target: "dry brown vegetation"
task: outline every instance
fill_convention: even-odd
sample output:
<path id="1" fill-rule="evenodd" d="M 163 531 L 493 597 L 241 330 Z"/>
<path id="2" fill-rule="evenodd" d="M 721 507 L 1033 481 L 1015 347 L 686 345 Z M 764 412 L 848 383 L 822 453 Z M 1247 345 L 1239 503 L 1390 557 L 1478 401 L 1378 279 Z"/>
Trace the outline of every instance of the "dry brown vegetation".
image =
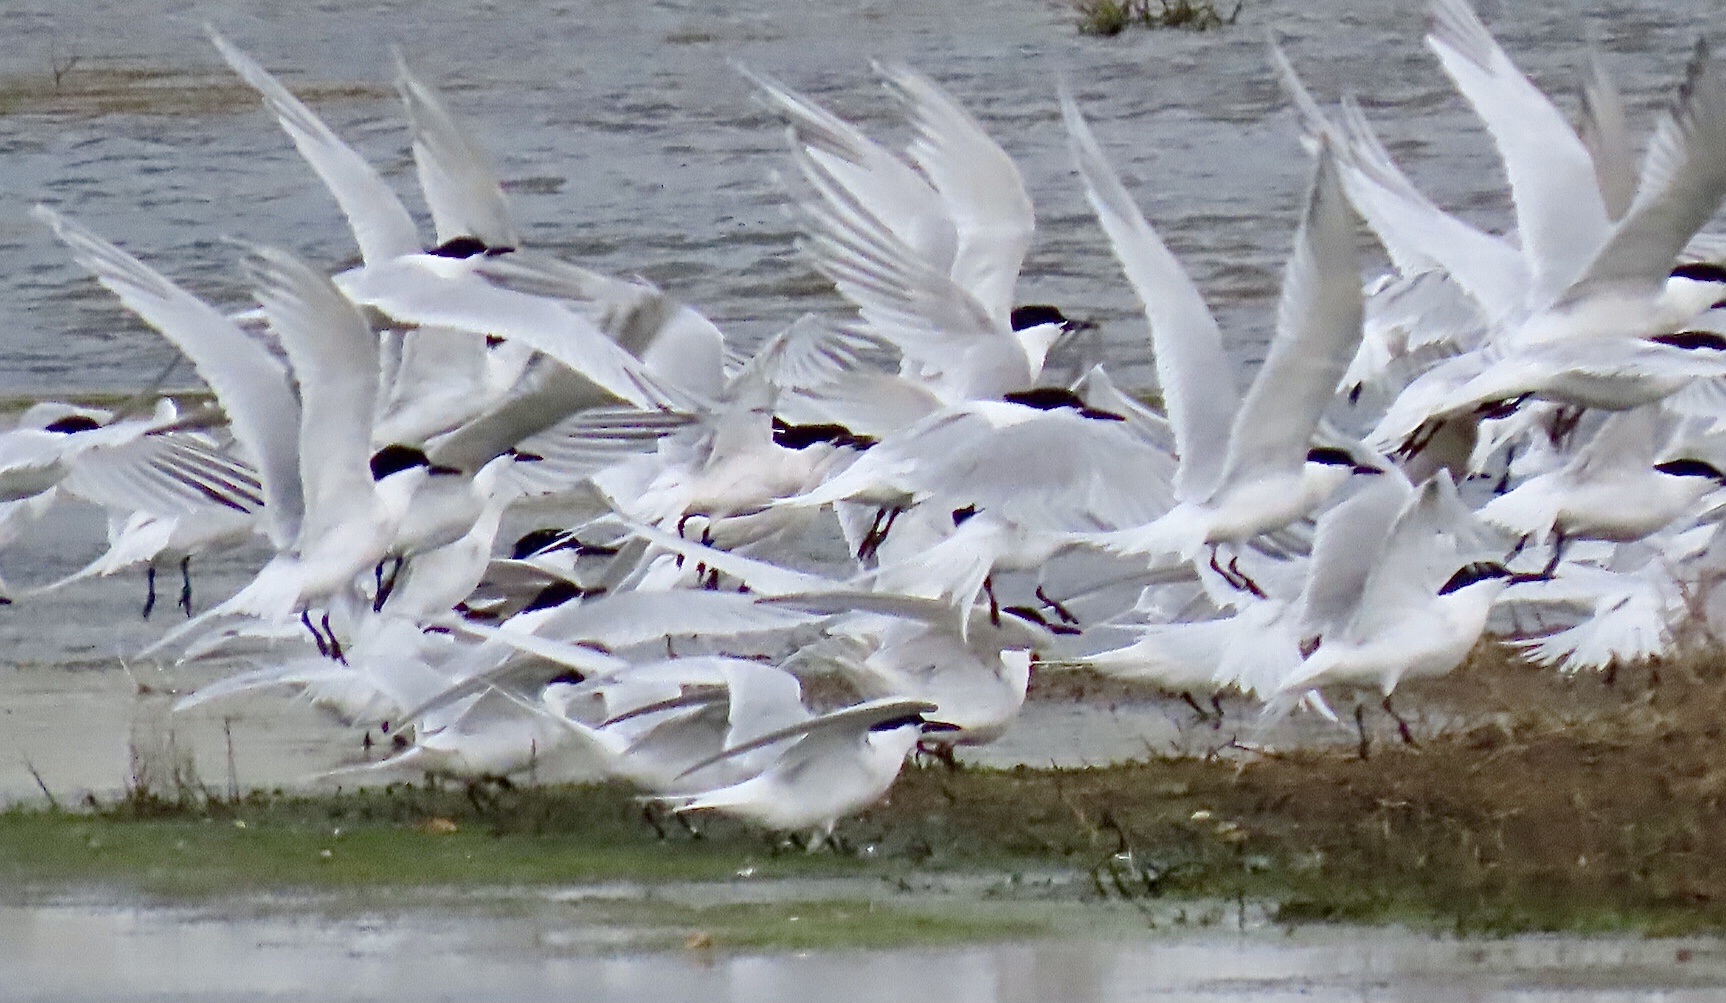
<path id="1" fill-rule="evenodd" d="M 1100 895 L 1236 895 L 1272 901 L 1281 917 L 1432 920 L 1466 929 L 1566 929 L 1620 926 L 1673 930 L 1726 926 L 1726 770 L 1721 723 L 1726 712 L 1726 662 L 1710 655 L 1571 680 L 1486 647 L 1458 675 L 1398 694 L 1405 707 L 1424 706 L 1463 723 L 1423 736 L 1416 747 L 1379 742 L 1365 761 L 1349 749 L 1304 749 L 1243 760 L 1181 759 L 1079 771 L 1017 771 L 970 774 L 962 782 L 937 770 L 913 771 L 869 819 L 900 852 L 987 845 L 1007 854 L 1061 858 L 1091 868 Z"/>

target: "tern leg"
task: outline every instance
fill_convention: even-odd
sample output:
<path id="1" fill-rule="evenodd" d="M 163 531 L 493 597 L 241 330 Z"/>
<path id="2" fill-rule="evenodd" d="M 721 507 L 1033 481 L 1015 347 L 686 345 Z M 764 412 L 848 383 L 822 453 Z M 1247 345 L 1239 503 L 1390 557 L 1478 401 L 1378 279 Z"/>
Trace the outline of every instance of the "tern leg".
<path id="1" fill-rule="evenodd" d="M 895 521 L 904 510 L 900 507 L 879 509 L 869 532 L 859 546 L 858 560 L 867 560 L 875 555 L 891 530 Z"/>
<path id="2" fill-rule="evenodd" d="M 1249 592 L 1258 598 L 1263 599 L 1267 597 L 1265 592 L 1248 576 L 1239 570 L 1238 565 L 1239 555 L 1234 555 L 1228 565 L 1229 571 L 1236 581 L 1236 588 Z"/>
<path id="3" fill-rule="evenodd" d="M 375 570 L 377 585 L 373 606 L 374 612 L 379 612 L 387 602 L 398 582 L 400 574 L 406 559 L 398 554 L 386 559 L 392 561 L 391 570 L 386 579 L 384 569 L 385 560 L 380 560 Z"/>
<path id="4" fill-rule="evenodd" d="M 189 618 L 193 615 L 192 602 L 192 587 L 189 572 L 190 554 L 183 556 L 180 565 L 182 583 L 179 604 Z"/>
<path id="5" fill-rule="evenodd" d="M 1213 542 L 1210 546 L 1210 556 L 1209 567 L 1222 578 L 1232 587 L 1239 589 L 1237 581 L 1231 576 L 1230 572 L 1219 563 L 1219 544 Z"/>
<path id="6" fill-rule="evenodd" d="M 329 614 L 327 611 L 322 615 L 321 622 L 324 633 L 328 636 L 330 657 L 341 664 L 347 664 L 342 647 L 331 627 Z"/>
<path id="7" fill-rule="evenodd" d="M 989 599 L 991 623 L 995 626 L 1000 626 L 1000 607 L 992 586 L 992 576 L 986 576 L 983 582 L 983 589 Z"/>
<path id="8" fill-rule="evenodd" d="M 153 563 L 146 568 L 147 596 L 142 612 L 142 617 L 147 620 L 150 616 L 156 601 L 156 589 L 155 585 L 156 571 Z"/>
<path id="9" fill-rule="evenodd" d="M 1215 722 L 1213 726 L 1213 730 L 1220 730 L 1224 715 L 1224 711 L 1221 702 L 1221 696 L 1220 692 L 1213 692 L 1209 702 L 1215 713 Z"/>
<path id="10" fill-rule="evenodd" d="M 924 740 L 919 740 L 915 750 L 921 754 L 940 762 L 951 771 L 958 771 L 960 767 L 952 743 L 947 743 Z"/>
<path id="11" fill-rule="evenodd" d="M 1043 586 L 1039 585 L 1036 589 L 1034 595 L 1046 606 L 1055 612 L 1061 621 L 1068 624 L 1078 624 L 1078 618 L 1060 602 L 1049 597 L 1045 592 Z"/>
<path id="12" fill-rule="evenodd" d="M 1562 530 L 1557 530 L 1555 534 L 1553 549 L 1547 565 L 1539 573 L 1540 577 L 1551 578 L 1560 562 L 1563 551 L 1567 542 L 1566 536 Z"/>
<path id="13" fill-rule="evenodd" d="M 1419 746 L 1413 736 L 1410 728 L 1406 720 L 1396 712 L 1392 704 L 1391 696 L 1386 694 L 1381 705 L 1384 710 L 1395 720 L 1398 726 L 1400 736 L 1406 745 L 1413 746 Z"/>
<path id="14" fill-rule="evenodd" d="M 1516 452 L 1516 447 L 1514 443 L 1507 449 L 1504 469 L 1502 475 L 1493 488 L 1493 495 L 1501 495 L 1507 492 L 1512 474 L 1511 470 Z"/>
<path id="15" fill-rule="evenodd" d="M 655 801 L 645 801 L 643 805 L 641 814 L 642 820 L 654 830 L 658 839 L 662 841 L 667 840 L 667 833 L 660 821 L 654 809 L 659 805 Z"/>
<path id="16" fill-rule="evenodd" d="M 1370 740 L 1364 722 L 1364 704 L 1357 703 L 1354 714 L 1358 737 L 1357 753 L 1360 760 L 1365 761 L 1369 759 L 1370 749 Z"/>
<path id="17" fill-rule="evenodd" d="M 1190 691 L 1184 690 L 1179 694 L 1180 699 L 1192 708 L 1198 716 L 1200 723 L 1208 722 L 1210 718 L 1209 712 L 1199 703 Z"/>
<path id="18" fill-rule="evenodd" d="M 331 657 L 328 644 L 322 635 L 313 624 L 310 618 L 308 610 L 303 610 L 301 616 L 302 623 L 310 633 L 319 651 L 321 657 Z"/>

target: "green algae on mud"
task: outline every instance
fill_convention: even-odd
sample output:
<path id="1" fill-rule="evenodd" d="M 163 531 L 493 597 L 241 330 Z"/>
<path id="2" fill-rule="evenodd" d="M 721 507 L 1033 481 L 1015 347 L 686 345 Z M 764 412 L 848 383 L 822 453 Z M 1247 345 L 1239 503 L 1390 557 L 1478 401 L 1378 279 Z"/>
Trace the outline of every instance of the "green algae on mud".
<path id="1" fill-rule="evenodd" d="M 552 887 L 623 881 L 644 884 L 841 877 L 912 891 L 929 875 L 992 875 L 991 894 L 1019 895 L 1019 875 L 1059 875 L 1031 893 L 1047 903 L 1137 909 L 1147 917 L 1180 902 L 1222 902 L 1279 921 L 1389 922 L 1478 933 L 1629 930 L 1674 933 L 1726 930 L 1726 761 L 1719 753 L 1726 708 L 1726 667 L 1711 663 L 1667 670 L 1657 687 L 1591 680 L 1546 682 L 1499 664 L 1502 681 L 1467 692 L 1511 695 L 1520 706 L 1539 702 L 1545 713 L 1504 714 L 1476 704 L 1470 725 L 1422 738 L 1420 747 L 1386 746 L 1364 761 L 1348 750 L 1300 749 L 1236 759 L 1162 759 L 1086 769 L 908 768 L 885 801 L 839 827 L 843 852 L 806 853 L 722 818 L 699 818 L 697 837 L 667 817 L 646 818 L 637 796 L 621 787 L 521 787 L 505 790 L 397 786 L 320 796 L 259 793 L 233 801 L 184 787 L 171 794 L 137 791 L 121 802 L 70 812 L 19 807 L 0 814 L 0 892 L 27 895 L 90 887 L 174 898 L 301 890 Z"/>

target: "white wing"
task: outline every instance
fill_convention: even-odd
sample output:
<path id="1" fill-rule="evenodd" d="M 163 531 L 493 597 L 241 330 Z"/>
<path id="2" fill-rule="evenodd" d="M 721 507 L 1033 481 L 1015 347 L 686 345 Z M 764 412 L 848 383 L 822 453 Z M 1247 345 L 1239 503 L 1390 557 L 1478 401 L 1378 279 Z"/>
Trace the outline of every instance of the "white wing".
<path id="1" fill-rule="evenodd" d="M 233 46 L 207 25 L 207 33 L 225 60 L 252 87 L 257 90 L 306 161 L 321 178 L 348 219 L 365 262 L 374 263 L 421 250 L 417 228 L 400 200 L 368 162 L 336 136 L 314 113 L 248 55 Z"/>
<path id="2" fill-rule="evenodd" d="M 298 534 L 305 507 L 299 472 L 299 436 L 300 406 L 291 391 L 283 364 L 225 316 L 105 240 L 40 205 L 34 211 L 74 252 L 75 257 L 132 310 L 184 353 L 221 402 L 239 444 L 256 461 L 263 484 L 269 537 L 278 547 L 285 546 Z"/>
<path id="3" fill-rule="evenodd" d="M 396 54 L 398 90 L 407 109 L 414 134 L 413 152 L 423 193 L 431 211 L 439 243 L 465 236 L 477 238 L 491 248 L 515 248 L 521 242 L 495 167 L 485 152 L 457 122 L 434 89 L 414 78 L 398 50 Z"/>
<path id="4" fill-rule="evenodd" d="M 997 325 L 982 303 L 903 241 L 869 207 L 857 199 L 827 169 L 804 153 L 796 157 L 818 198 L 804 200 L 802 210 L 810 225 L 802 246 L 812 263 L 833 281 L 843 296 L 857 307 L 872 333 L 894 343 L 907 359 L 933 380 L 965 382 L 978 367 L 978 353 L 998 354 L 1018 369 L 996 393 L 1023 385 L 1030 375 L 1024 353 L 1005 325 Z"/>
<path id="5" fill-rule="evenodd" d="M 300 479 L 305 491 L 306 521 L 300 540 L 316 539 L 372 496 L 373 482 L 370 472 L 371 430 L 378 380 L 378 340 L 356 308 L 325 277 L 285 252 L 258 248 L 247 257 L 247 271 L 269 323 L 286 352 L 300 389 Z"/>
<path id="6" fill-rule="evenodd" d="M 998 328 L 1007 329 L 1014 302 L 1014 291 L 1023 258 L 1030 245 L 1034 227 L 1033 207 L 1017 167 L 965 109 L 927 78 L 902 65 L 876 66 L 907 103 L 915 136 L 907 152 L 940 194 L 957 231 L 958 245 L 949 276 L 984 306 Z"/>
<path id="7" fill-rule="evenodd" d="M 1139 211 L 1102 152 L 1069 93 L 1062 91 L 1062 103 L 1073 156 L 1091 203 L 1128 278 L 1146 311 L 1157 373 L 1180 460 L 1174 483 L 1178 500 L 1200 500 L 1210 496 L 1221 481 L 1227 447 L 1226 432 L 1237 411 L 1239 399 L 1216 321 L 1186 272 Z"/>
<path id="8" fill-rule="evenodd" d="M 354 301 L 374 306 L 395 319 L 410 324 L 450 327 L 519 341 L 577 371 L 623 401 L 645 408 L 667 407 L 693 410 L 697 402 L 687 393 L 668 384 L 609 338 L 590 320 L 552 300 L 495 287 L 477 276 L 462 274 L 472 267 L 466 262 L 416 255 L 337 276 L 343 290 Z"/>
<path id="9" fill-rule="evenodd" d="M 1608 219 L 1589 152 L 1560 111 L 1511 62 L 1465 0 L 1433 0 L 1428 42 L 1459 90 L 1487 126 L 1503 161 L 1515 202 L 1518 227 L 1534 280 L 1533 301 L 1537 306 L 1552 302 L 1581 272 L 1608 233 Z"/>
<path id="10" fill-rule="evenodd" d="M 1580 298 L 1599 285 L 1633 285 L 1654 294 L 1660 290 L 1678 255 L 1726 199 L 1726 79 L 1705 40 L 1699 40 L 1674 108 L 1660 121 L 1648 147 L 1635 200 L 1582 275 L 1564 295 L 1565 301 Z"/>
<path id="11" fill-rule="evenodd" d="M 1298 470 L 1305 460 L 1317 422 L 1330 401 L 1362 337 L 1362 302 L 1352 216 L 1341 190 L 1337 167 L 1327 144 L 1322 146 L 1296 245 L 1286 269 L 1277 314 L 1277 328 L 1267 356 L 1236 416 L 1230 434 L 1224 481 L 1256 477 L 1269 470 Z"/>
<path id="12" fill-rule="evenodd" d="M 951 275 L 958 252 L 959 237 L 940 194 L 912 168 L 851 125 L 771 77 L 738 67 L 761 91 L 762 100 L 791 119 L 793 139 L 817 162 L 918 256 L 943 274 Z"/>
<path id="13" fill-rule="evenodd" d="M 686 768 L 681 775 L 689 775 L 714 764 L 777 743 L 814 734 L 839 731 L 863 732 L 875 725 L 901 718 L 930 713 L 938 710 L 938 705 L 924 700 L 890 697 L 853 705 L 771 731 L 745 742 L 731 746 L 719 753 Z"/>
<path id="14" fill-rule="evenodd" d="M 1301 595 L 1301 628 L 1307 634 L 1320 634 L 1346 623 L 1359 605 L 1370 574 L 1378 562 L 1384 543 L 1399 513 L 1408 505 L 1415 491 L 1404 476 L 1394 468 L 1369 479 L 1369 485 L 1327 511 L 1317 522 L 1307 580 Z"/>
<path id="15" fill-rule="evenodd" d="M 1622 95 L 1607 72 L 1599 52 L 1590 53 L 1590 70 L 1582 90 L 1582 104 L 1579 134 L 1594 164 L 1597 184 L 1609 219 L 1620 220 L 1628 210 L 1636 194 L 1637 180 L 1635 145 L 1629 131 Z"/>

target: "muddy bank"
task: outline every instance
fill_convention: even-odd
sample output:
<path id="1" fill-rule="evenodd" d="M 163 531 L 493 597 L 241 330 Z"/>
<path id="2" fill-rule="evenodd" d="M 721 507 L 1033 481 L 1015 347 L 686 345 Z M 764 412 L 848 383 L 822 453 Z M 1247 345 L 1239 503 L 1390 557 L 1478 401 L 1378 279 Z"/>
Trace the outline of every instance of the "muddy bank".
<path id="1" fill-rule="evenodd" d="M 1273 921 L 1393 921 L 1467 932 L 1628 929 L 1656 932 L 1714 931 L 1726 926 L 1726 763 L 1720 753 L 1726 667 L 1711 657 L 1571 681 L 1486 651 L 1455 678 L 1398 696 L 1419 744 L 1405 745 L 1380 713 L 1365 760 L 1353 743 L 1272 751 L 1235 741 L 1221 754 L 1064 769 L 910 767 L 884 803 L 839 826 L 840 851 L 812 855 L 720 818 L 696 819 L 696 835 L 668 818 L 649 817 L 632 792 L 612 787 L 431 788 L 408 786 L 315 795 L 257 793 L 237 800 L 160 774 L 155 786 L 61 811 L 19 808 L 0 814 L 0 884 L 16 897 L 91 885 L 172 898 L 279 888 L 565 885 L 572 882 L 854 877 L 913 886 L 927 875 L 990 874 L 1007 882 L 1042 874 L 1036 893 L 1052 900 L 1151 904 L 1201 899 L 1250 905 Z"/>

